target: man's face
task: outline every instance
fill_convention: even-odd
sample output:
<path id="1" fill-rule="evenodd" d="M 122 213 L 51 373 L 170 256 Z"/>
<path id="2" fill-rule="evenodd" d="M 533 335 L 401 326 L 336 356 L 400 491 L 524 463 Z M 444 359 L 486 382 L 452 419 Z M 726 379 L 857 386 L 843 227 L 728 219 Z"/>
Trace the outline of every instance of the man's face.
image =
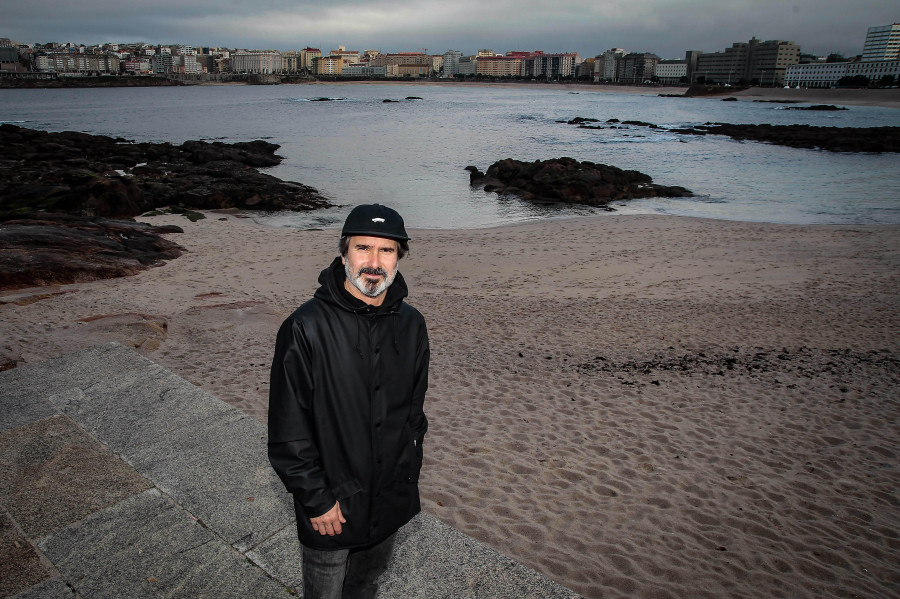
<path id="1" fill-rule="evenodd" d="M 351 294 L 368 303 L 372 303 L 372 298 L 379 298 L 392 283 L 397 273 L 399 257 L 398 253 L 399 245 L 397 241 L 385 238 L 365 236 L 351 236 L 347 255 L 342 258 Z"/>

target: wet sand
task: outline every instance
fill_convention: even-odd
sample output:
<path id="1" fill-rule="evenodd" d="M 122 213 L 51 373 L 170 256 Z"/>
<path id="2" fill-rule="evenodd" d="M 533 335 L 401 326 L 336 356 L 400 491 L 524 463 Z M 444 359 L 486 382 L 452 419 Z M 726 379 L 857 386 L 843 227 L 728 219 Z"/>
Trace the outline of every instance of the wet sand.
<path id="1" fill-rule="evenodd" d="M 400 265 L 410 287 L 410 302 L 426 314 L 432 342 L 432 378 L 425 409 L 431 421 L 422 484 L 424 510 L 588 597 L 888 597 L 900 589 L 900 500 L 900 392 L 900 227 L 771 225 L 658 216 L 616 216 L 562 220 L 482 230 L 412 232 L 412 252 Z M 210 214 L 195 224 L 172 214 L 142 220 L 180 225 L 186 233 L 167 236 L 190 250 L 184 256 L 132 277 L 0 294 L 0 353 L 21 364 L 116 339 L 265 422 L 267 381 L 275 332 L 282 319 L 315 291 L 317 274 L 336 253 L 337 232 L 266 228 L 238 215 Z"/>

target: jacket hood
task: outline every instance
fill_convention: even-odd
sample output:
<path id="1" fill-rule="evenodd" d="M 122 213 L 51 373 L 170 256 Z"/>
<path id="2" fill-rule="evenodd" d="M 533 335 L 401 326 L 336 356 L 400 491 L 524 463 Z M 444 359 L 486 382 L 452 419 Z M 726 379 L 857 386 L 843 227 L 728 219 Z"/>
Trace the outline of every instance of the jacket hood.
<path id="1" fill-rule="evenodd" d="M 338 255 L 328 267 L 322 270 L 318 278 L 320 286 L 314 294 L 316 298 L 330 303 L 352 312 L 359 312 L 369 310 L 371 306 L 350 294 L 343 285 L 346 279 L 344 264 Z M 381 306 L 375 308 L 375 311 L 394 312 L 408 294 L 408 289 L 402 274 L 398 271 L 393 282 L 387 290 L 385 299 Z"/>

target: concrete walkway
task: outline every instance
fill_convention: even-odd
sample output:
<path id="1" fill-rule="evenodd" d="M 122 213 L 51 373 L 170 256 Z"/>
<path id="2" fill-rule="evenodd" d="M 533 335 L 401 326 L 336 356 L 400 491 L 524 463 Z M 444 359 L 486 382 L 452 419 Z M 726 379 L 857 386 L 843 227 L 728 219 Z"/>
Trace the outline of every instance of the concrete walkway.
<path id="1" fill-rule="evenodd" d="M 263 425 L 142 356 L 116 343 L 0 373 L 0 597 L 23 599 L 251 598 L 286 597 L 300 594 L 299 550 L 290 498 L 266 461 L 266 431 Z M 380 598 L 574 598 L 578 595 L 423 513 L 401 530 L 393 567 L 386 573 Z"/>

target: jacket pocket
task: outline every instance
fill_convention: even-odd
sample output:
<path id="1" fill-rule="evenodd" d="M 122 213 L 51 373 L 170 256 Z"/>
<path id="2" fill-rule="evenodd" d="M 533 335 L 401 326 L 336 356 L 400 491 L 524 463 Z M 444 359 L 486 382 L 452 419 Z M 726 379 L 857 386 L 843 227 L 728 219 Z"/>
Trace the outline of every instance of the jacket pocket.
<path id="1" fill-rule="evenodd" d="M 421 439 L 411 438 L 406 443 L 397 464 L 394 473 L 394 481 L 399 482 L 414 483 L 418 482 L 422 463 L 422 454 Z"/>

